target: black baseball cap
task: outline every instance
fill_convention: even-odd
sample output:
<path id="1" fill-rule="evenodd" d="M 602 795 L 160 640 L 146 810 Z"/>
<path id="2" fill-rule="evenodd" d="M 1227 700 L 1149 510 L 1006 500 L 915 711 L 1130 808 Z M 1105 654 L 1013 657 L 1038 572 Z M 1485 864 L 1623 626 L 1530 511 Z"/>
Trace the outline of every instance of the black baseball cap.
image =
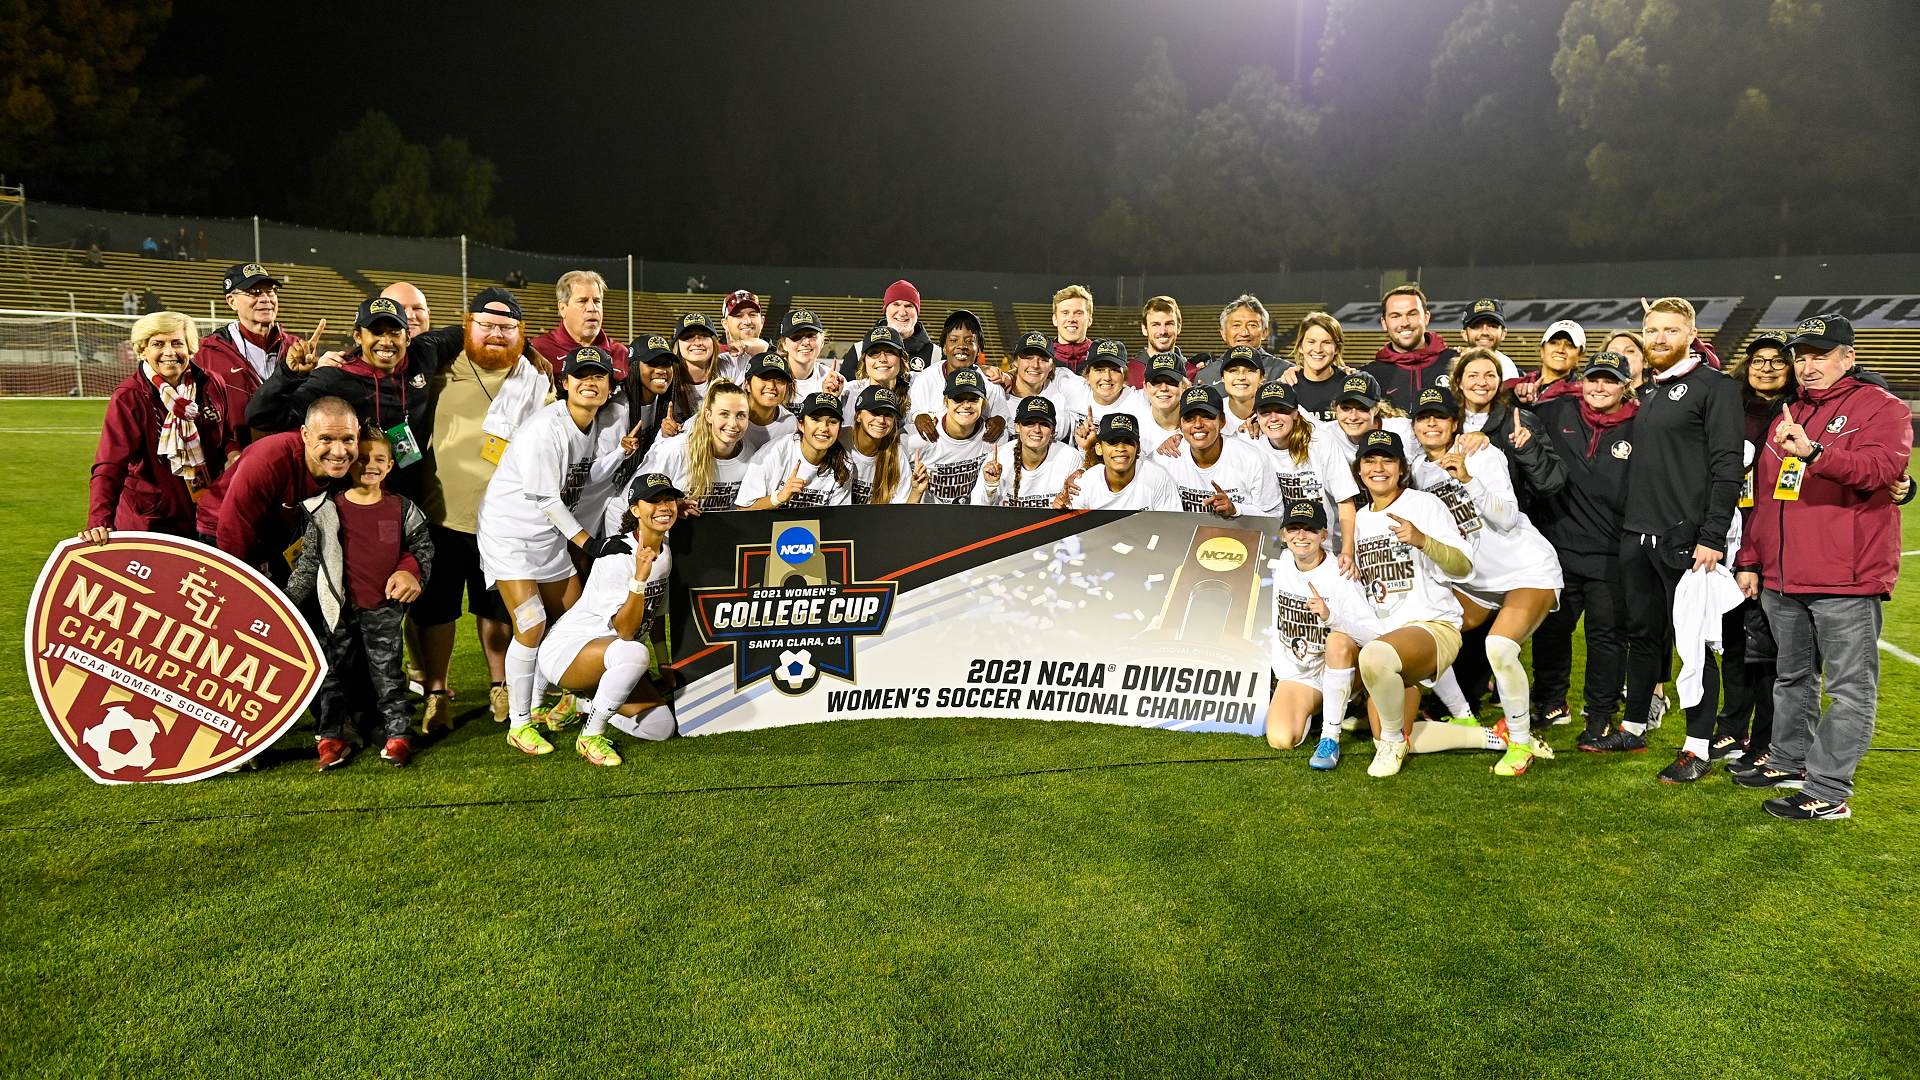
<path id="1" fill-rule="evenodd" d="M 1261 385 L 1256 394 L 1255 401 L 1255 412 L 1270 406 L 1285 408 L 1289 411 L 1298 411 L 1297 393 L 1294 386 L 1280 380 L 1271 380 Z"/>
<path id="2" fill-rule="evenodd" d="M 1133 415 L 1125 412 L 1111 412 L 1101 418 L 1096 439 L 1105 442 L 1125 442 L 1139 444 L 1140 440 L 1138 424 Z"/>
<path id="3" fill-rule="evenodd" d="M 250 289 L 261 283 L 271 283 L 278 287 L 281 283 L 257 263 L 236 264 L 228 270 L 223 277 L 223 293 L 230 294 L 234 292 Z"/>
<path id="4" fill-rule="evenodd" d="M 942 334 L 942 340 L 957 324 L 963 324 L 970 327 L 983 347 L 985 343 L 985 336 L 982 324 L 977 315 L 969 309 L 956 309 L 948 314 L 943 323 Z"/>
<path id="5" fill-rule="evenodd" d="M 640 502 L 656 502 L 663 498 L 685 498 L 685 493 L 675 486 L 671 478 L 667 474 L 656 472 L 636 474 L 629 487 L 627 501 L 629 505 Z"/>
<path id="6" fill-rule="evenodd" d="M 1179 415 L 1182 419 L 1196 413 L 1218 417 L 1222 415 L 1222 398 L 1218 389 L 1211 385 L 1204 384 L 1190 387 L 1181 395 Z"/>
<path id="7" fill-rule="evenodd" d="M 1595 355 L 1584 367 L 1581 372 L 1581 378 L 1603 375 L 1623 384 L 1631 383 L 1631 363 L 1624 355 L 1613 351 L 1604 351 Z"/>
<path id="8" fill-rule="evenodd" d="M 517 321 L 523 320 L 523 313 L 518 298 L 510 291 L 504 287 L 494 286 L 482 290 L 474 295 L 469 304 L 468 313 L 482 313 L 509 317 Z M 498 305 L 506 310 L 495 310 L 489 305 Z"/>
<path id="9" fill-rule="evenodd" d="M 592 374 L 612 374 L 612 359 L 606 352 L 595 346 L 581 346 L 566 353 L 562 359 L 562 375 L 582 376 Z"/>
<path id="10" fill-rule="evenodd" d="M 770 349 L 754 357 L 747 367 L 747 377 L 776 378 L 792 382 L 793 378 L 787 359 Z"/>
<path id="11" fill-rule="evenodd" d="M 1128 352 L 1123 342 L 1112 339 L 1101 339 L 1095 343 L 1083 365 L 1083 369 L 1101 365 L 1108 365 L 1124 370 L 1129 360 Z"/>
<path id="12" fill-rule="evenodd" d="M 1015 413 L 1015 424 L 1041 422 L 1057 426 L 1056 413 L 1053 402 L 1044 396 L 1036 395 L 1022 398 Z"/>
<path id="13" fill-rule="evenodd" d="M 1770 346 L 1777 348 L 1783 355 L 1790 353 L 1792 333 L 1788 331 L 1776 330 L 1761 331 L 1744 346 L 1744 354 L 1750 356 L 1760 348 Z"/>
<path id="14" fill-rule="evenodd" d="M 1325 530 L 1328 526 L 1324 507 L 1321 500 L 1297 499 L 1288 502 L 1285 507 L 1282 528 L 1307 528 L 1313 530 Z"/>
<path id="15" fill-rule="evenodd" d="M 781 322 L 779 334 L 783 337 L 791 338 L 802 332 L 826 333 L 824 327 L 814 311 L 806 308 L 792 308 L 786 313 Z"/>
<path id="16" fill-rule="evenodd" d="M 1356 372 L 1345 377 L 1334 401 L 1336 405 L 1350 401 L 1360 403 L 1371 410 L 1385 395 L 1377 379 L 1368 372 Z"/>
<path id="17" fill-rule="evenodd" d="M 907 353 L 904 337 L 889 325 L 882 323 L 868 332 L 865 339 L 865 349 L 869 351 L 876 347 L 890 349 L 898 354 L 904 359 Z"/>
<path id="18" fill-rule="evenodd" d="M 901 413 L 899 395 L 889 387 L 871 385 L 862 390 L 856 405 L 856 412 L 864 411 L 879 414 L 888 414 L 898 417 Z"/>
<path id="19" fill-rule="evenodd" d="M 710 316 L 702 312 L 693 312 L 682 315 L 676 322 L 675 339 L 680 339 L 695 333 L 705 333 L 716 338 L 721 337 Z"/>
<path id="20" fill-rule="evenodd" d="M 404 331 L 408 325 L 405 313 L 394 300 L 384 297 L 374 297 L 363 301 L 359 307 L 354 324 L 354 329 L 371 329 L 381 322 L 391 322 Z"/>
<path id="21" fill-rule="evenodd" d="M 1158 381 L 1177 383 L 1186 381 L 1186 368 L 1185 357 L 1177 350 L 1152 356 L 1147 359 L 1144 382 L 1151 383 Z"/>
<path id="22" fill-rule="evenodd" d="M 1423 389 L 1417 397 L 1409 416 L 1415 418 L 1430 414 L 1458 416 L 1457 400 L 1450 389 L 1436 386 Z"/>
<path id="23" fill-rule="evenodd" d="M 1800 321 L 1789 341 L 1790 346 L 1797 349 L 1803 345 L 1823 352 L 1844 346 L 1850 347 L 1854 345 L 1854 330 L 1850 320 L 1839 314 L 1829 313 Z"/>
<path id="24" fill-rule="evenodd" d="M 835 394 L 822 391 L 809 394 L 804 400 L 800 412 L 801 416 L 829 415 L 838 420 L 842 417 L 843 410 L 840 398 Z"/>
<path id="25" fill-rule="evenodd" d="M 1500 300 L 1492 298 L 1482 298 L 1473 302 L 1462 316 L 1462 328 L 1467 329 L 1481 322 L 1491 321 L 1503 327 L 1506 326 Z"/>
<path id="26" fill-rule="evenodd" d="M 986 398 L 985 379 L 976 368 L 970 366 L 957 369 L 947 376 L 944 396 L 950 399 L 956 399 L 968 396 Z"/>
<path id="27" fill-rule="evenodd" d="M 1264 371 L 1263 365 L 1251 346 L 1242 345 L 1230 348 L 1222 357 L 1220 369 L 1222 373 L 1232 367 L 1247 367 L 1260 371 Z"/>
<path id="28" fill-rule="evenodd" d="M 1017 356 L 1030 353 L 1036 353 L 1044 355 L 1050 360 L 1054 360 L 1055 356 L 1053 346 L 1049 338 L 1044 334 L 1037 332 L 1028 332 L 1023 335 L 1015 348 L 1013 355 Z"/>
<path id="29" fill-rule="evenodd" d="M 671 343 L 666 336 L 654 334 L 635 340 L 630 346 L 630 354 L 638 363 L 653 367 L 671 367 L 677 360 L 672 351 Z"/>
<path id="30" fill-rule="evenodd" d="M 1404 444 L 1400 436 L 1392 430 L 1384 429 L 1374 429 L 1365 434 L 1355 457 L 1362 458 L 1373 456 L 1391 456 L 1405 459 Z"/>

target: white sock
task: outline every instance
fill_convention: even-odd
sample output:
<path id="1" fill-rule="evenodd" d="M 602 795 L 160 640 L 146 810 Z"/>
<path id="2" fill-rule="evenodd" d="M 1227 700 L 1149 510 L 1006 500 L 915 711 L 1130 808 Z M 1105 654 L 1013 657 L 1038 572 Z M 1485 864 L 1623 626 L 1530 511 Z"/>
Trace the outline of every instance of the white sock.
<path id="1" fill-rule="evenodd" d="M 1359 660 L 1359 671 L 1381 720 L 1381 738 L 1389 742 L 1403 741 L 1405 724 L 1405 686 L 1402 676 L 1402 662 L 1397 650 L 1385 642 L 1377 640 L 1362 648 Z"/>
<path id="2" fill-rule="evenodd" d="M 1623 720 L 1620 725 L 1620 729 L 1636 736 L 1640 736 L 1644 734 L 1647 725 L 1642 722 L 1631 722 Z"/>
<path id="3" fill-rule="evenodd" d="M 1506 748 L 1508 742 L 1502 739 L 1492 728 L 1486 728 L 1485 733 L 1485 748 L 1489 750 L 1502 750 Z"/>
<path id="4" fill-rule="evenodd" d="M 1342 731 L 1342 725 L 1350 699 L 1355 668 L 1335 669 L 1329 667 L 1324 670 L 1322 678 L 1323 704 L 1322 737 L 1338 739 Z"/>
<path id="5" fill-rule="evenodd" d="M 1687 737 L 1683 745 L 1683 752 L 1690 752 L 1703 759 L 1709 758 L 1709 740 L 1705 738 Z"/>
<path id="6" fill-rule="evenodd" d="M 638 682 L 645 676 L 650 658 L 646 647 L 637 642 L 616 639 L 608 644 L 604 653 L 605 669 L 593 695 L 590 714 L 583 730 L 583 737 L 604 734 L 610 719 L 627 701 Z"/>
<path id="7" fill-rule="evenodd" d="M 509 725 L 516 728 L 531 722 L 531 710 L 535 700 L 534 685 L 537 675 L 537 648 L 523 644 L 516 637 L 508 645 L 505 660 L 505 669 L 509 700 Z"/>
<path id="8" fill-rule="evenodd" d="M 1435 679 L 1432 685 L 1436 695 L 1448 710 L 1450 716 L 1463 717 L 1472 715 L 1464 695 L 1450 666 L 1442 675 Z"/>
<path id="9" fill-rule="evenodd" d="M 669 706 L 660 705 L 634 718 L 615 713 L 610 719 L 611 723 L 620 730 L 634 737 L 649 741 L 662 741 L 674 734 L 677 725 Z"/>
<path id="10" fill-rule="evenodd" d="M 1530 687 L 1526 672 L 1520 660 L 1521 647 L 1519 643 L 1502 636 L 1488 635 L 1485 645 L 1486 654 L 1494 675 L 1497 690 L 1508 727 L 1510 741 L 1519 745 L 1530 740 Z"/>

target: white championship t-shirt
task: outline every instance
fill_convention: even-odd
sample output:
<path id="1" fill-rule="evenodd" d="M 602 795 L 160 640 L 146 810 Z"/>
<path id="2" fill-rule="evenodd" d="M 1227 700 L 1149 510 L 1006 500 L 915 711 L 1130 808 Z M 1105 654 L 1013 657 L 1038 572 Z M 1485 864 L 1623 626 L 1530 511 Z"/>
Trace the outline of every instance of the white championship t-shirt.
<path id="1" fill-rule="evenodd" d="M 984 462 L 998 445 L 984 439 L 985 417 L 976 423 L 973 437 L 963 440 L 952 439 L 947 433 L 944 423 L 938 425 L 935 440 L 928 441 L 915 432 L 908 433 L 909 461 L 915 456 L 929 471 L 931 480 L 921 502 L 928 504 L 967 504 L 973 501 L 974 486 Z"/>
<path id="2" fill-rule="evenodd" d="M 908 392 L 908 417 L 902 424 L 909 429 L 913 428 L 912 418 L 924 414 L 933 416 L 937 420 L 945 415 L 945 397 L 946 379 L 944 370 L 936 368 L 913 375 Z M 986 399 L 981 418 L 1000 417 L 1011 425 L 1011 411 L 1007 395 L 1001 388 L 985 378 L 984 372 L 982 378 L 986 392 Z"/>
<path id="3" fill-rule="evenodd" d="M 1384 632 L 1359 583 L 1341 575 L 1336 558 L 1326 556 L 1313 570 L 1300 571 L 1290 551 L 1281 553 L 1273 578 L 1276 639 L 1273 659 L 1275 676 L 1283 681 L 1303 682 L 1318 689 L 1325 665 L 1324 650 L 1329 631 L 1341 631 L 1363 646 Z M 1326 601 L 1332 623 L 1322 623 L 1309 606 L 1315 591 Z"/>
<path id="4" fill-rule="evenodd" d="M 1424 552 L 1400 542 L 1392 530 L 1396 525 L 1390 514 L 1410 522 L 1424 534 L 1461 551 L 1468 550 L 1448 509 L 1437 496 L 1417 490 L 1403 490 L 1384 511 L 1375 511 L 1364 497 L 1356 519 L 1356 560 L 1362 586 L 1385 630 L 1397 629 L 1410 623 L 1430 621 L 1460 625 L 1463 612 L 1451 588 L 1451 580 Z"/>
<path id="5" fill-rule="evenodd" d="M 1107 510 L 1140 510 L 1181 511 L 1181 503 L 1179 489 L 1167 471 L 1153 459 L 1138 457 L 1133 480 L 1117 493 L 1108 486 L 1105 466 L 1097 463 L 1079 477 L 1077 494 L 1070 500 L 1069 506 L 1074 509 Z"/>
<path id="6" fill-rule="evenodd" d="M 557 496 L 570 512 L 577 512 L 594 466 L 596 449 L 603 436 L 612 431 L 615 446 L 623 433 L 615 422 L 624 419 L 624 410 L 612 417 L 604 407 L 584 432 L 575 423 L 565 400 L 559 400 L 545 406 L 523 423 L 507 447 L 487 487 L 478 514 L 477 530 L 507 538 L 529 540 L 551 535 L 559 539 L 557 527 L 537 505 L 539 499 Z M 599 523 L 592 512 L 580 525 L 589 530 Z"/>
<path id="7" fill-rule="evenodd" d="M 879 457 L 863 455 L 848 439 L 846 443 L 848 459 L 853 468 L 852 493 L 851 502 L 856 505 L 871 504 Z M 912 474 L 911 462 L 904 440 L 896 439 L 892 450 L 898 461 L 898 480 L 888 502 L 892 504 L 906 504 L 911 496 Z"/>
<path id="8" fill-rule="evenodd" d="M 757 453 L 742 480 L 740 490 L 736 496 L 736 505 L 745 508 L 762 498 L 770 498 L 784 487 L 797 466 L 806 486 L 781 506 L 788 509 L 825 505 L 848 505 L 851 501 L 853 469 L 849 467 L 846 482 L 837 481 L 832 471 L 806 462 L 802 455 L 799 435 L 795 434 L 770 442 Z"/>
<path id="9" fill-rule="evenodd" d="M 1496 603 L 1506 591 L 1517 588 L 1561 589 L 1563 578 L 1557 551 L 1519 508 L 1506 458 L 1498 449 L 1489 447 L 1467 457 L 1465 466 L 1471 479 L 1463 484 L 1424 456 L 1414 461 L 1413 476 L 1416 488 L 1437 495 L 1447 506 L 1468 545 L 1475 569 L 1468 581 L 1460 583 L 1465 590 Z"/>
<path id="10" fill-rule="evenodd" d="M 1178 457 L 1154 456 L 1154 460 L 1165 468 L 1174 479 L 1179 490 L 1183 509 L 1192 512 L 1207 512 L 1205 501 L 1215 496 L 1215 484 L 1228 495 L 1238 514 L 1273 515 L 1280 513 L 1279 492 L 1269 458 L 1244 438 L 1221 436 L 1220 453 L 1212 466 L 1203 468 L 1194 460 L 1192 443 L 1183 442 Z"/>
<path id="11" fill-rule="evenodd" d="M 1016 442 L 1008 441 L 995 451 L 994 457 L 1001 464 L 1001 476 L 993 496 L 989 497 L 984 472 L 976 481 L 972 496 L 973 504 L 1030 507 L 1050 507 L 1055 497 L 1063 490 L 1066 478 L 1084 465 L 1084 455 L 1080 451 L 1062 443 L 1050 443 L 1047 457 L 1036 470 L 1019 469 L 1018 498 L 1014 496 L 1015 480 L 1014 461 L 1019 459 L 1020 448 Z"/>

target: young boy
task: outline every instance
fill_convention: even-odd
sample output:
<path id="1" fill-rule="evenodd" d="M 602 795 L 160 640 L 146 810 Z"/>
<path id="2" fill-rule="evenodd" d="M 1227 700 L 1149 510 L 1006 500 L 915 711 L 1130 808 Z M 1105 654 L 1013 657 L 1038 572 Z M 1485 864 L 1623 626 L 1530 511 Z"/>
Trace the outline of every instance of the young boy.
<path id="1" fill-rule="evenodd" d="M 307 523 L 301 551 L 286 590 L 297 605 L 316 595 L 324 625 L 322 634 L 329 670 L 311 709 L 316 719 L 320 771 L 344 765 L 351 753 L 347 740 L 350 709 L 346 685 L 364 665 L 384 732 L 383 760 L 404 767 L 411 755 L 402 626 L 410 603 L 418 598 L 431 569 L 433 550 L 424 513 L 407 498 L 383 492 L 382 483 L 394 467 L 393 446 L 384 433 L 372 428 L 362 432 L 350 490 L 306 500 Z"/>

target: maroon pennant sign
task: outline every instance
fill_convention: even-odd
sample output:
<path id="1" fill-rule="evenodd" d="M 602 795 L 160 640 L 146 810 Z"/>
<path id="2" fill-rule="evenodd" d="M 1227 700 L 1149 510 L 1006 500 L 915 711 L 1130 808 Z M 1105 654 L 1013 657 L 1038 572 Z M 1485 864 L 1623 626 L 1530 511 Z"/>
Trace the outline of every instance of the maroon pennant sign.
<path id="1" fill-rule="evenodd" d="M 38 579 L 29 606 L 24 638 L 29 682 L 53 738 L 83 772 L 99 783 L 190 782 L 223 772 L 268 748 L 296 721 L 318 689 L 326 667 L 319 643 L 297 610 L 267 579 L 221 551 L 181 538 L 141 532 L 115 533 L 104 547 L 71 538 L 55 548 Z"/>

